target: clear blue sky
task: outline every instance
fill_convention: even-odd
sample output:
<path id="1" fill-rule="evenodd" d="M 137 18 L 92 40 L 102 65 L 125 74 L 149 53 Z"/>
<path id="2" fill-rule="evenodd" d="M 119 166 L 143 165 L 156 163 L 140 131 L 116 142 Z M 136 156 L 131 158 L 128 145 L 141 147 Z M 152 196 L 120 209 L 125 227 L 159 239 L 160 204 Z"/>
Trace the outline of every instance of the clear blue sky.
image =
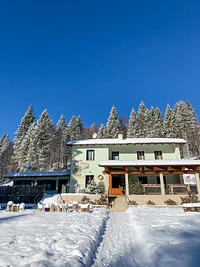
<path id="1" fill-rule="evenodd" d="M 153 106 L 161 108 L 163 115 L 168 102 L 172 108 L 176 102 L 189 100 L 200 118 L 199 90 L 200 84 L 200 0 L 182 0 L 129 0 L 90 0 L 71 1 L 31 0 L 12 0 L 8 1 L 1 1 L 0 7 L 0 135 L 7 132 L 12 140 L 16 130 L 29 105 L 33 105 L 35 115 L 37 119 L 43 110 L 46 108 L 55 124 L 63 113 L 68 123 L 72 115 L 81 116 L 86 127 L 94 123 L 106 123 L 112 105 L 116 106 L 119 116 L 124 115 L 129 116 L 132 106 L 137 110 L 140 102 L 144 101 L 147 107 Z"/>

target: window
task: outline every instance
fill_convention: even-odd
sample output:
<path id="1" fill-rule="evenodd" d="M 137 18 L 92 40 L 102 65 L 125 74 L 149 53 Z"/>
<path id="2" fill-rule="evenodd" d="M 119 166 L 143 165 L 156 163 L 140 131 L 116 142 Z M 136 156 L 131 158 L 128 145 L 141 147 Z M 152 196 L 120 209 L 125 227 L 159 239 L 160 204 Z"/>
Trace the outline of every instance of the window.
<path id="1" fill-rule="evenodd" d="M 157 176 L 157 184 L 160 184 L 160 178 L 161 177 Z M 163 180 L 165 185 L 166 185 L 166 178 L 167 177 L 163 176 Z"/>
<path id="2" fill-rule="evenodd" d="M 94 182 L 94 175 L 86 175 L 85 180 L 85 187 L 87 187 L 87 185 L 88 185 L 92 182 Z"/>
<path id="3" fill-rule="evenodd" d="M 112 152 L 112 160 L 119 160 L 119 152 Z"/>
<path id="4" fill-rule="evenodd" d="M 144 151 L 137 151 L 137 159 L 140 160 L 144 160 L 145 159 L 144 155 Z"/>
<path id="5" fill-rule="evenodd" d="M 43 185 L 45 189 L 45 191 L 52 190 L 56 190 L 56 180 L 38 180 L 37 183 L 37 185 Z"/>
<path id="6" fill-rule="evenodd" d="M 148 184 L 147 179 L 147 177 L 145 176 L 142 176 L 138 177 L 138 180 L 143 184 Z"/>
<path id="7" fill-rule="evenodd" d="M 160 159 L 161 161 L 162 157 L 162 151 L 154 151 L 155 159 Z"/>
<path id="8" fill-rule="evenodd" d="M 94 150 L 87 150 L 86 153 L 86 160 L 94 160 Z"/>

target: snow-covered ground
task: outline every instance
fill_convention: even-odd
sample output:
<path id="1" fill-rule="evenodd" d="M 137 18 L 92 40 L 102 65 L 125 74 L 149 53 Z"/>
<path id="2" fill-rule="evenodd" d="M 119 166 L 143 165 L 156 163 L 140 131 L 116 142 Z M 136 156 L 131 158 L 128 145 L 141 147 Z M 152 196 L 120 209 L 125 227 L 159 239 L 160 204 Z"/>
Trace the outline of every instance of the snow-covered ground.
<path id="1" fill-rule="evenodd" d="M 126 213 L 110 213 L 105 209 L 97 209 L 90 213 L 86 212 L 75 213 L 69 212 L 38 212 L 34 210 L 26 210 L 23 212 L 0 212 L 0 266 L 19 267 L 23 266 L 30 267 L 59 267 L 78 267 L 83 266 L 104 267 L 102 266 L 113 267 L 122 266 L 131 267 L 195 267 L 199 266 L 200 258 L 200 213 L 196 212 L 184 212 L 183 209 L 172 208 L 139 207 L 129 208 Z"/>

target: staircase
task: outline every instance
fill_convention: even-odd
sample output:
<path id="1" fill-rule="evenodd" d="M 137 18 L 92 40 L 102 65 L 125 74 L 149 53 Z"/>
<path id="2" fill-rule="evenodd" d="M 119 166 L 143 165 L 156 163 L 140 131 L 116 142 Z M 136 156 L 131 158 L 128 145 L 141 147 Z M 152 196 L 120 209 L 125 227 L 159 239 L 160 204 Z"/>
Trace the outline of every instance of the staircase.
<path id="1" fill-rule="evenodd" d="M 117 196 L 112 202 L 112 204 L 110 210 L 112 212 L 125 212 L 127 209 L 127 205 L 126 201 L 125 196 Z"/>

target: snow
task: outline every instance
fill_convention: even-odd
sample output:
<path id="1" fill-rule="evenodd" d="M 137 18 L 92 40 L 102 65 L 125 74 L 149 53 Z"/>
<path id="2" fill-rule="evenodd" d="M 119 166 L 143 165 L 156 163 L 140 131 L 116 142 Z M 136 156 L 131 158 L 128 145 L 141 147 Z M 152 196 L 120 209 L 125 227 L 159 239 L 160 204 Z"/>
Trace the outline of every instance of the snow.
<path id="1" fill-rule="evenodd" d="M 95 139 L 77 140 L 70 141 L 69 140 L 68 145 L 90 145 L 115 144 L 174 144 L 172 143 L 177 144 L 185 143 L 187 142 L 183 139 L 175 138 L 131 138 L 121 139 L 111 138 L 109 139 Z"/>
<path id="2" fill-rule="evenodd" d="M 150 267 L 154 266 L 159 267 L 195 267 L 199 266 L 200 254 L 199 250 L 200 242 L 200 212 L 184 212 L 182 208 L 160 208 L 152 207 L 138 206 L 130 208 L 124 213 L 110 213 L 105 209 L 96 209 L 92 212 L 39 212 L 35 210 L 26 210 L 23 212 L 0 212 L 0 266 L 4 267 L 7 266 L 12 267 L 16 266 L 33 267 L 71 266 L 76 267 L 86 266 L 99 267 L 126 267 Z"/>
<path id="3" fill-rule="evenodd" d="M 181 165 L 196 166 L 200 166 L 200 160 L 187 160 L 182 159 L 178 160 L 135 160 L 131 161 L 125 160 L 109 160 L 103 161 L 99 163 L 99 166 L 167 166 L 171 165 L 172 166 Z"/>
<path id="4" fill-rule="evenodd" d="M 11 172 L 4 175 L 4 178 L 22 177 L 34 177 L 32 178 L 37 177 L 58 177 L 69 176 L 70 174 L 70 172 L 69 171 L 65 171 L 61 172 L 52 171 L 50 172 Z"/>

